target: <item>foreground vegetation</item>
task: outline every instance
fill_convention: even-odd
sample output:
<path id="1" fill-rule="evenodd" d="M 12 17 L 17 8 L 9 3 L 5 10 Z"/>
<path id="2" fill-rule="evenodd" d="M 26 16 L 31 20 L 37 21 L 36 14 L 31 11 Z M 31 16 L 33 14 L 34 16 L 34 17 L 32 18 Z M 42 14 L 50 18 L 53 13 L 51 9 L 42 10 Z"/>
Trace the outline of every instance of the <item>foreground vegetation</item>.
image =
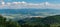
<path id="1" fill-rule="evenodd" d="M 6 21 L 6 18 L 0 15 L 0 27 L 20 27 L 20 25 L 16 22 L 10 21 L 12 20 Z"/>
<path id="2" fill-rule="evenodd" d="M 16 21 L 11 21 L 13 20 L 6 21 L 6 18 L 0 15 L 0 27 L 60 27 L 60 15 L 50 16 L 44 18 L 38 17 L 26 18 L 22 20 Z"/>

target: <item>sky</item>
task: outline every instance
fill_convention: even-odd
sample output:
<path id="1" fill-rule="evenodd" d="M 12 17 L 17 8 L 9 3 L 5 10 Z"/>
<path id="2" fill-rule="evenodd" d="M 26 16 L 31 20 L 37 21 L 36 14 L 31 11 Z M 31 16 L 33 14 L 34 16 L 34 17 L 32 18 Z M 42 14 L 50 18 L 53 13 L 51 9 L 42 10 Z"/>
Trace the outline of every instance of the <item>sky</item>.
<path id="1" fill-rule="evenodd" d="M 60 0 L 0 0 L 0 2 L 3 2 L 1 3 L 0 4 L 0 9 L 1 9 L 5 8 L 3 9 L 7 8 L 5 9 L 11 9 L 9 8 L 13 9 L 17 9 L 26 8 L 49 8 L 56 9 L 60 9 Z"/>
<path id="2" fill-rule="evenodd" d="M 38 3 L 45 2 L 56 3 L 60 3 L 60 0 L 3 0 L 6 2 L 20 2 L 18 1 L 22 2 L 23 1 L 33 3 Z"/>
<path id="3" fill-rule="evenodd" d="M 23 1 L 27 2 L 34 3 L 46 2 L 46 0 L 5 0 L 5 2 L 16 2 L 21 1 L 19 2 Z"/>

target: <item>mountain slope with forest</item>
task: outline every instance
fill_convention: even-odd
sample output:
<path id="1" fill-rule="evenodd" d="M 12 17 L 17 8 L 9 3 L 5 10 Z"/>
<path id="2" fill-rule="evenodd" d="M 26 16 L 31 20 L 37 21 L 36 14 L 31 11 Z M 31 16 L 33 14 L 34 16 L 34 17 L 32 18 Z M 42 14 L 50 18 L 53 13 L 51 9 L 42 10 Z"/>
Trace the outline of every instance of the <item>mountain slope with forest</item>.
<path id="1" fill-rule="evenodd" d="M 60 24 L 60 15 L 56 15 L 54 16 L 50 16 L 43 18 L 38 18 L 40 17 L 34 18 L 36 17 L 28 18 L 27 18 L 23 20 L 18 21 L 20 24 L 25 24 L 22 26 L 27 25 L 32 26 L 33 24 L 33 27 L 37 25 L 39 25 L 39 27 L 41 26 L 41 27 L 45 26 L 46 27 L 50 27 L 51 24 Z M 21 22 L 22 22 L 23 23 L 21 23 Z"/>

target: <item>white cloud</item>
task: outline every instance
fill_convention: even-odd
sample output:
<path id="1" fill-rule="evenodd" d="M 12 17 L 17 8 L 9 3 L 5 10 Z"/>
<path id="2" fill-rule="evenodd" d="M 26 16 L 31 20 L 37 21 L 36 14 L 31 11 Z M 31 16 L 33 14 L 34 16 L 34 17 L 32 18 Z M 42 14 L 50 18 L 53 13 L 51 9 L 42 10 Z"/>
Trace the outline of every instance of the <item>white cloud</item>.
<path id="1" fill-rule="evenodd" d="M 16 9 L 27 8 L 51 8 L 56 9 L 60 9 L 60 4 L 54 4 L 46 2 L 40 3 L 28 3 L 23 1 L 21 2 L 11 2 L 13 3 L 7 2 L 8 3 L 2 2 L 2 5 L 0 5 L 0 8 L 4 9 L 2 8 L 12 9 Z"/>
<path id="2" fill-rule="evenodd" d="M 2 5 L 6 4 L 4 3 L 6 2 L 2 2 Z"/>

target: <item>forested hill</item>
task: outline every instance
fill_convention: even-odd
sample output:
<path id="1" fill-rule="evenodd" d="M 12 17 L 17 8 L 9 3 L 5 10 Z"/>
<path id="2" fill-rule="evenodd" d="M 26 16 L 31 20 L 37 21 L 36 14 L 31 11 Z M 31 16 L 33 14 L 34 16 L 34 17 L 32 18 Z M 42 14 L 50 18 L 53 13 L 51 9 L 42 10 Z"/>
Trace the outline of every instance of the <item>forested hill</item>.
<path id="1" fill-rule="evenodd" d="M 6 18 L 0 15 L 0 27 L 56 27 L 57 26 L 58 27 L 59 26 L 60 27 L 60 15 L 50 16 L 44 18 L 38 17 L 26 18 L 22 20 L 19 20 L 18 22 L 10 20 L 8 21 L 6 21 Z M 52 25 L 53 25 L 54 26 L 52 26 Z"/>
<path id="2" fill-rule="evenodd" d="M 38 18 L 33 17 L 31 18 L 27 18 L 23 20 L 17 21 L 21 24 L 25 24 L 23 26 L 25 25 L 34 26 L 32 27 L 37 26 L 41 27 L 39 26 L 43 27 L 44 26 L 45 27 L 46 26 L 50 27 L 51 24 L 58 24 L 60 27 L 59 23 L 60 25 L 60 15 L 56 15 L 54 16 L 49 16 L 44 18 L 36 17 Z"/>

